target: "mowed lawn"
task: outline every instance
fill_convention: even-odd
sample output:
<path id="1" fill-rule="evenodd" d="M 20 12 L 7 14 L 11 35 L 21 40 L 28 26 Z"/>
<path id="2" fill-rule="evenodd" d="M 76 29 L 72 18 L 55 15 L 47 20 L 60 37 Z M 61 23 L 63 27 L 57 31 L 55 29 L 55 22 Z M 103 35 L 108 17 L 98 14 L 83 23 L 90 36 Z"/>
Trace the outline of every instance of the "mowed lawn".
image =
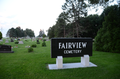
<path id="1" fill-rule="evenodd" d="M 93 51 L 93 56 L 90 57 L 90 62 L 91 62 L 97 65 L 97 67 L 79 68 L 68 69 L 56 70 L 49 70 L 48 68 L 48 64 L 54 64 L 56 63 L 56 59 L 55 58 L 51 58 L 51 52 L 50 41 L 46 41 L 46 47 L 42 47 L 42 41 L 40 41 L 40 44 L 36 44 L 35 40 L 33 43 L 30 39 L 28 42 L 27 42 L 23 40 L 24 44 L 16 44 L 13 42 L 7 43 L 7 45 L 12 45 L 13 47 L 17 45 L 19 47 L 17 48 L 13 48 L 14 53 L 0 53 L 0 79 L 120 79 L 120 54 L 118 53 L 112 53 L 96 51 Z M 65 58 L 64 57 L 63 62 L 66 63 L 80 62 L 80 57 L 72 57 L 70 58 Z M 34 49 L 34 52 L 28 53 L 28 48 L 26 48 L 24 47 L 28 45 L 32 46 L 30 45 L 35 44 L 37 45 L 37 47 L 32 49 Z M 5 39 L 2 43 L 4 43 Z"/>

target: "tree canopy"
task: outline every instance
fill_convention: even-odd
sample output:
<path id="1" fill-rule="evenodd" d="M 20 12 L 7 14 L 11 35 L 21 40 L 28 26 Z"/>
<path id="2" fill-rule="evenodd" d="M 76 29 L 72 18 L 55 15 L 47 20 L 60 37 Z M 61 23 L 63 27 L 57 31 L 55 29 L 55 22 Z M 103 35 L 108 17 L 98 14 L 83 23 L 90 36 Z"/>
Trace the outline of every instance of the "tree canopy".
<path id="1" fill-rule="evenodd" d="M 119 7 L 115 5 L 116 6 L 112 6 L 107 8 L 109 12 L 108 13 L 105 17 L 105 19 L 103 23 L 103 27 L 99 30 L 96 37 L 95 36 L 94 49 L 99 51 L 114 52 L 120 52 L 120 44 L 119 46 L 120 42 L 119 38 L 120 40 L 120 34 L 119 36 L 120 32 L 120 23 L 119 25 L 120 19 L 120 7 Z"/>
<path id="2" fill-rule="evenodd" d="M 20 28 L 22 27 L 19 26 L 15 28 L 10 28 L 7 32 L 6 36 L 13 37 L 17 38 L 15 37 L 19 38 L 17 37 L 24 37 L 28 36 L 31 37 L 35 37 L 34 33 L 35 32 L 30 29 L 28 29 L 24 30 Z"/>
<path id="3" fill-rule="evenodd" d="M 2 33 L 0 31 L 0 39 L 2 39 Z"/>
<path id="4" fill-rule="evenodd" d="M 86 17 L 80 17 L 77 21 L 80 26 L 77 27 L 82 29 L 78 29 L 78 33 L 80 37 L 90 37 L 94 38 L 97 34 L 98 28 L 99 30 L 102 26 L 102 22 L 100 21 L 102 21 L 99 15 L 90 15 Z M 58 17 L 56 24 L 49 28 L 48 31 L 48 35 L 50 38 L 57 37 L 77 37 L 77 33 L 73 31 L 76 31 L 74 29 L 76 28 L 72 27 L 75 25 L 75 22 L 71 23 L 66 23 L 65 19 L 63 18 Z"/>
<path id="5" fill-rule="evenodd" d="M 42 37 L 46 36 L 44 30 L 42 30 L 40 29 L 38 37 Z"/>

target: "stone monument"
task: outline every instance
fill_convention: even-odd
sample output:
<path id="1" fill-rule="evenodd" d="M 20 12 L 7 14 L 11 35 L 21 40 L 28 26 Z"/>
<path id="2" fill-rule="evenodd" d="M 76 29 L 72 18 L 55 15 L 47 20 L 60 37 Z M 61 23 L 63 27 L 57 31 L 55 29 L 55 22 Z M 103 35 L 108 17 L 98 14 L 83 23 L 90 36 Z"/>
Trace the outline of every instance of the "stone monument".
<path id="1" fill-rule="evenodd" d="M 19 41 L 19 44 L 24 44 L 23 41 Z"/>
<path id="2" fill-rule="evenodd" d="M 9 43 L 8 39 L 6 39 L 5 43 Z"/>
<path id="3" fill-rule="evenodd" d="M 11 50 L 11 46 L 9 45 L 0 45 L 0 53 L 13 53 L 15 52 Z"/>
<path id="4" fill-rule="evenodd" d="M 14 42 L 13 38 L 12 40 L 11 38 L 11 42 Z"/>

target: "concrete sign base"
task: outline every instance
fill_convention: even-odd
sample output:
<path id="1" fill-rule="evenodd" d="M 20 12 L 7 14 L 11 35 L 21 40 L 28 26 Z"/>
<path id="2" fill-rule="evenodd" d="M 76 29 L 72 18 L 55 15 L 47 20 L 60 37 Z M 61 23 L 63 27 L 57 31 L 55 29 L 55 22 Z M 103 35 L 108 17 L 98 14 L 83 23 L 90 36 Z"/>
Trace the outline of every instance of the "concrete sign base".
<path id="1" fill-rule="evenodd" d="M 48 66 L 50 70 L 57 69 L 62 69 L 75 68 L 79 68 L 83 67 L 81 68 L 86 67 L 96 67 L 98 66 L 90 62 L 89 61 L 89 55 L 83 55 L 85 56 L 81 57 L 81 64 L 80 62 L 78 63 L 67 63 L 63 64 L 63 57 L 61 56 L 57 56 L 56 60 L 56 64 L 49 64 Z"/>
<path id="2" fill-rule="evenodd" d="M 83 55 L 85 56 L 81 57 L 81 64 L 85 66 L 89 66 L 89 55 Z"/>
<path id="3" fill-rule="evenodd" d="M 67 63 L 63 64 L 63 67 L 62 68 L 58 68 L 56 64 L 48 64 L 49 69 L 52 70 L 65 69 L 75 68 L 79 68 L 92 67 L 96 67 L 98 66 L 94 64 L 90 62 L 89 61 L 89 66 L 85 66 L 79 62 L 77 63 Z"/>
<path id="4" fill-rule="evenodd" d="M 56 61 L 57 68 L 63 68 L 63 57 L 61 56 L 57 56 Z"/>
<path id="5" fill-rule="evenodd" d="M 63 64 L 63 57 L 61 56 L 57 56 L 56 60 L 56 64 L 48 64 L 49 69 L 51 70 L 56 69 L 64 69 L 73 68 L 77 68 L 90 67 L 96 67 L 98 66 L 90 62 L 89 61 L 89 55 L 83 55 L 85 56 L 81 57 L 81 64 L 80 62 L 78 63 L 67 63 Z"/>

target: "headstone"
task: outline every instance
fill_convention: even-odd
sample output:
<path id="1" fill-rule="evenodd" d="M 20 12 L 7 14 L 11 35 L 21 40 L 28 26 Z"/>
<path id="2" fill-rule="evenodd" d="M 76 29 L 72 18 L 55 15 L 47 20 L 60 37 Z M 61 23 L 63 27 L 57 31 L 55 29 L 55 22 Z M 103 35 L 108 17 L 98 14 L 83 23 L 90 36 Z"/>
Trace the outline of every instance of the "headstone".
<path id="1" fill-rule="evenodd" d="M 9 45 L 0 45 L 0 53 L 14 53 L 14 51 L 11 51 L 11 46 Z"/>
<path id="2" fill-rule="evenodd" d="M 19 44 L 24 44 L 23 41 L 19 41 Z"/>
<path id="3" fill-rule="evenodd" d="M 9 43 L 8 38 L 5 42 L 5 43 Z"/>
<path id="4" fill-rule="evenodd" d="M 17 41 L 20 41 L 20 39 L 17 39 Z"/>
<path id="5" fill-rule="evenodd" d="M 11 42 L 14 42 L 13 38 L 12 40 L 11 38 Z"/>
<path id="6" fill-rule="evenodd" d="M 1 42 L 4 40 L 0 39 L 0 43 Z"/>
<path id="7" fill-rule="evenodd" d="M 37 44 L 39 42 L 38 38 L 37 40 Z"/>

